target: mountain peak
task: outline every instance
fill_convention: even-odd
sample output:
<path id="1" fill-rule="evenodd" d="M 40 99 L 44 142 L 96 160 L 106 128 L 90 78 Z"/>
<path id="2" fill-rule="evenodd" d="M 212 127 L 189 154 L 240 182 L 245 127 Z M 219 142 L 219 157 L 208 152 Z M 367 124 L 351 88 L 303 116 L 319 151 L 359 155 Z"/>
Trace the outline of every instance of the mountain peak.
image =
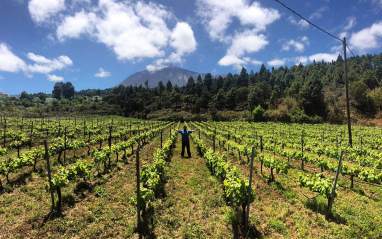
<path id="1" fill-rule="evenodd" d="M 182 86 L 186 84 L 189 77 L 192 76 L 195 80 L 200 74 L 203 78 L 205 74 L 191 71 L 177 67 L 171 64 L 166 64 L 163 68 L 153 71 L 149 71 L 147 70 L 139 72 L 133 74 L 128 77 L 122 82 L 118 85 L 122 85 L 126 86 L 131 85 L 135 86 L 144 85 L 147 79 L 150 87 L 156 87 L 161 80 L 165 85 L 169 79 L 173 85 L 177 84 L 178 86 Z"/>

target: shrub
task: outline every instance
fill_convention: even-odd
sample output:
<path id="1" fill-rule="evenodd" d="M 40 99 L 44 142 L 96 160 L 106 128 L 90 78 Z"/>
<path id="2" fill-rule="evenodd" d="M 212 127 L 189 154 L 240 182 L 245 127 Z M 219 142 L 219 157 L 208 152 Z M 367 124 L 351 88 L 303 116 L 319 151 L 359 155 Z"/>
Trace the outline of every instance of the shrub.
<path id="1" fill-rule="evenodd" d="M 265 109 L 260 105 L 258 105 L 253 111 L 253 118 L 255 122 L 257 122 L 264 121 L 265 119 Z"/>

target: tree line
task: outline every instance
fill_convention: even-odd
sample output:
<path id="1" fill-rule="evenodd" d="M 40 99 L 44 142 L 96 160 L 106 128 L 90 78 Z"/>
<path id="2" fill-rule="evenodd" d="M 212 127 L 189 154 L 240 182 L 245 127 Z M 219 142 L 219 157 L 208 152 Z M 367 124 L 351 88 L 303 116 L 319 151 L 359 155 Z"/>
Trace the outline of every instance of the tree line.
<path id="1" fill-rule="evenodd" d="M 173 85 L 169 79 L 165 85 L 161 80 L 155 88 L 148 88 L 148 80 L 144 85 L 136 86 L 120 86 L 100 92 L 101 96 L 104 92 L 103 100 L 110 104 L 118 106 L 121 114 L 126 115 L 134 115 L 137 111 L 145 114 L 164 109 L 169 109 L 177 111 L 189 111 L 194 114 L 205 113 L 210 113 L 214 116 L 219 111 L 237 111 L 248 110 L 252 112 L 257 107 L 264 109 L 264 118 L 270 120 L 289 122 L 319 122 L 323 121 L 340 122 L 345 121 L 345 89 L 344 60 L 340 54 L 335 62 L 314 62 L 306 66 L 300 63 L 289 68 L 285 66 L 269 69 L 262 65 L 258 72 L 249 72 L 243 67 L 239 74 L 228 73 L 224 78 L 220 76 L 214 79 L 209 72 L 203 79 L 200 75 L 195 79 L 191 76 L 184 86 Z M 382 53 L 378 55 L 365 55 L 348 58 L 348 76 L 351 106 L 358 112 L 368 117 L 372 117 L 382 109 L 382 91 L 380 87 L 382 83 Z"/>

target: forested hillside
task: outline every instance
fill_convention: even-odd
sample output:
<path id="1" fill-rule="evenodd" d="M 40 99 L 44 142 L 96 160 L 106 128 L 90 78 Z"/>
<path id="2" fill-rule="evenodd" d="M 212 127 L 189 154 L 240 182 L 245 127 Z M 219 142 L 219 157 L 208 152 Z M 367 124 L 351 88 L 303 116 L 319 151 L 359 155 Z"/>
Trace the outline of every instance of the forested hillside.
<path id="1" fill-rule="evenodd" d="M 190 77 L 186 85 L 181 88 L 169 82 L 160 82 L 156 88 L 149 88 L 147 84 L 139 86 L 120 86 L 113 89 L 111 93 L 103 97 L 103 101 L 119 106 L 119 112 L 124 115 L 134 115 L 137 111 L 144 117 L 158 111 L 163 113 L 159 117 L 172 117 L 170 112 L 189 111 L 194 115 L 199 114 L 210 113 L 214 119 L 224 119 L 224 112 L 249 110 L 251 113 L 256 107 L 261 113 L 262 107 L 265 111 L 265 119 L 270 120 L 289 122 L 319 122 L 324 121 L 341 123 L 346 119 L 345 114 L 346 105 L 345 96 L 345 90 L 344 59 L 340 54 L 336 60 L 330 63 L 324 62 L 314 62 L 306 66 L 299 64 L 290 68 L 284 67 L 267 69 L 263 64 L 258 72 L 248 71 L 243 67 L 240 74 L 228 74 L 226 78 L 220 77 L 215 79 L 208 73 L 203 80 L 200 76 L 195 79 Z M 382 54 L 376 55 L 367 55 L 352 57 L 348 59 L 348 77 L 352 114 L 364 117 L 375 117 L 382 107 L 382 92 L 380 88 L 382 77 Z"/>

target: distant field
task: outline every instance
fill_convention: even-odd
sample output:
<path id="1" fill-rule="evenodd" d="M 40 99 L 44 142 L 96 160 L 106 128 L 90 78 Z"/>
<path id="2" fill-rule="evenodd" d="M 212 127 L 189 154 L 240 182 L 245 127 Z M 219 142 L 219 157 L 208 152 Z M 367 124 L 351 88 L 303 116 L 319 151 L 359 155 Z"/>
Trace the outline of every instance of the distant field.
<path id="1" fill-rule="evenodd" d="M 140 206 L 141 226 L 140 231 L 145 237 L 192 238 L 241 238 L 245 237 L 288 238 L 382 238 L 382 130 L 378 128 L 353 126 L 353 147 L 348 146 L 347 127 L 334 125 L 228 122 L 178 122 L 148 121 L 119 117 L 88 117 L 84 118 L 51 118 L 39 119 L 1 118 L 0 143 L 0 238 L 115 238 L 138 237 L 136 183 L 136 160 L 138 143 L 140 147 L 139 154 L 141 188 Z M 190 129 L 198 128 L 190 137 L 192 158 L 180 158 L 181 138 L 172 127 L 182 129 L 185 124 Z M 249 213 L 249 227 L 243 226 L 247 216 L 242 211 L 247 208 L 249 176 L 253 145 L 254 149 L 252 188 L 253 195 Z M 341 150 L 343 154 L 336 190 L 333 195 L 333 185 Z M 46 155 L 49 159 L 52 180 L 49 185 Z M 328 215 L 328 201 L 334 195 L 331 215 Z M 54 196 L 54 211 L 50 191 Z M 44 147 L 44 139 L 47 143 L 48 153 Z"/>

